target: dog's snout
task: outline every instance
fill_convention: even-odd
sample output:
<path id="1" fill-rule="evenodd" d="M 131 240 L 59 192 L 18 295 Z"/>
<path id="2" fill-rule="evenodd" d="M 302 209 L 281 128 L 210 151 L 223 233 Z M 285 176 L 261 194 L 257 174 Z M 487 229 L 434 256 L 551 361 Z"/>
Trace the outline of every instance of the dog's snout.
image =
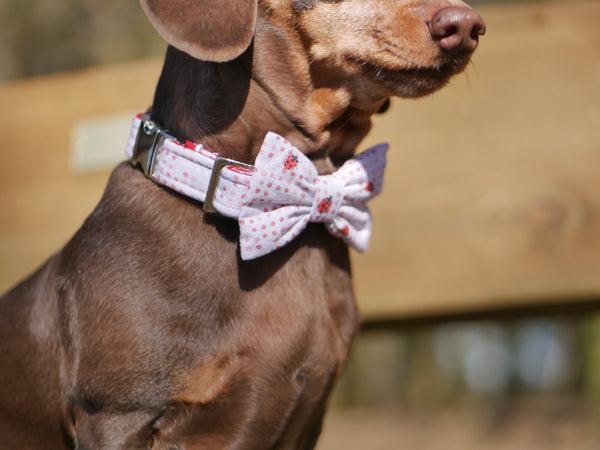
<path id="1" fill-rule="evenodd" d="M 433 38 L 443 50 L 454 53 L 473 52 L 477 47 L 480 35 L 485 34 L 486 26 L 482 17 L 476 12 L 469 8 L 447 7 L 439 10 L 434 14 L 429 23 L 430 34 Z"/>

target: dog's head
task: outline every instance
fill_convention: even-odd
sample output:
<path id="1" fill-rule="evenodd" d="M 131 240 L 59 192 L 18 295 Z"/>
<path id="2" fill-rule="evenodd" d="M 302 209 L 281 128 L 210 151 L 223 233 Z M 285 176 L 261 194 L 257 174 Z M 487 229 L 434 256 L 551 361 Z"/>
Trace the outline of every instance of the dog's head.
<path id="1" fill-rule="evenodd" d="M 228 132 L 228 136 L 246 135 L 253 129 L 253 139 L 258 143 L 269 129 L 285 136 L 307 154 L 324 151 L 333 160 L 341 162 L 352 154 L 371 126 L 371 115 L 385 107 L 389 97 L 420 97 L 439 89 L 453 76 L 465 68 L 486 26 L 481 17 L 460 0 L 140 0 L 159 33 L 173 46 L 199 60 L 220 64 L 209 73 L 224 77 L 213 89 L 190 98 L 213 96 L 195 122 L 181 116 L 172 128 L 193 139 L 210 133 L 197 132 L 193 125 L 201 122 L 217 108 L 225 118 L 216 129 L 226 129 L 244 111 L 246 115 L 235 132 Z M 162 116 L 171 119 L 185 109 L 179 105 L 191 101 L 173 83 L 181 83 L 178 69 L 187 73 L 186 92 L 196 86 L 188 60 L 183 68 L 173 58 L 165 65 L 171 75 L 161 77 L 170 82 L 159 83 L 159 89 L 169 89 L 170 94 L 159 98 L 169 98 L 170 112 L 164 114 L 165 104 L 155 104 L 154 111 L 164 110 Z M 227 88 L 227 70 L 234 68 L 236 77 L 250 77 L 255 88 L 241 93 Z M 234 91 L 236 100 L 223 107 L 224 101 Z M 240 146 L 244 137 L 228 142 L 227 146 Z M 245 101 L 246 95 L 256 95 L 251 101 Z"/>
<path id="2" fill-rule="evenodd" d="M 486 31 L 484 21 L 461 0 L 192 0 L 141 0 L 142 5 L 154 26 L 168 43 L 200 60 L 222 62 L 235 59 L 249 47 L 254 36 L 273 25 L 284 38 L 281 42 L 298 42 L 302 47 L 313 70 L 328 71 L 320 77 L 334 77 L 357 84 L 356 88 L 388 96 L 415 97 L 427 94 L 443 86 L 450 77 L 464 69 L 477 45 L 478 37 Z M 260 19 L 266 26 L 257 26 L 257 12 Z M 271 29 L 269 39 L 274 39 Z"/>

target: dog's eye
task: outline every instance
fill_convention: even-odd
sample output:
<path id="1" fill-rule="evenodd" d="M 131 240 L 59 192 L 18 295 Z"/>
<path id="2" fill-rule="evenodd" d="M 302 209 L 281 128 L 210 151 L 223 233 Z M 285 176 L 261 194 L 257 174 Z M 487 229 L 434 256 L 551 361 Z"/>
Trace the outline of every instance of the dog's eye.
<path id="1" fill-rule="evenodd" d="M 315 0 L 293 0 L 291 4 L 293 10 L 296 11 L 303 11 L 311 9 L 314 6 Z"/>
<path id="2" fill-rule="evenodd" d="M 291 4 L 293 11 L 303 11 L 311 9 L 318 3 L 338 3 L 344 0 L 293 0 Z"/>

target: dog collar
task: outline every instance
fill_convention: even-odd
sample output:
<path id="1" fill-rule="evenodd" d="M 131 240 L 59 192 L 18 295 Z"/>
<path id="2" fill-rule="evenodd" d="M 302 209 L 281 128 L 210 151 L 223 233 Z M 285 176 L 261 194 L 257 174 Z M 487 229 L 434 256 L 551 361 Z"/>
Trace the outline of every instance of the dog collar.
<path id="1" fill-rule="evenodd" d="M 388 144 L 380 144 L 345 162 L 343 166 L 331 175 L 319 175 L 313 163 L 300 151 L 279 135 L 269 132 L 266 136 L 253 166 L 222 157 L 201 145 L 190 142 L 182 143 L 154 123 L 147 114 L 134 116 L 126 153 L 132 164 L 140 167 L 146 176 L 157 183 L 203 203 L 204 211 L 237 219 L 240 226 L 240 251 L 243 260 L 255 259 L 288 243 L 303 231 L 308 222 L 322 222 L 331 234 L 339 237 L 359 251 L 364 251 L 367 247 L 371 229 L 371 215 L 366 202 L 381 192 Z"/>

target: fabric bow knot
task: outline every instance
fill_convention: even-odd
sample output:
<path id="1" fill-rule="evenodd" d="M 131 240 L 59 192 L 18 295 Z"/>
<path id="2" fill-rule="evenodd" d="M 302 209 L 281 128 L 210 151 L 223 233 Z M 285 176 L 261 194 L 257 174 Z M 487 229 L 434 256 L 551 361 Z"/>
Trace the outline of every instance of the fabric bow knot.
<path id="1" fill-rule="evenodd" d="M 274 133 L 268 133 L 257 157 L 246 198 L 239 215 L 241 257 L 245 260 L 255 259 L 287 244 L 304 230 L 309 222 L 323 222 L 330 233 L 341 238 L 348 244 L 360 251 L 366 250 L 371 230 L 371 215 L 366 202 L 381 192 L 388 144 L 380 144 L 349 160 L 339 169 L 331 175 L 319 176 L 316 167 L 306 156 L 287 141 Z"/>

